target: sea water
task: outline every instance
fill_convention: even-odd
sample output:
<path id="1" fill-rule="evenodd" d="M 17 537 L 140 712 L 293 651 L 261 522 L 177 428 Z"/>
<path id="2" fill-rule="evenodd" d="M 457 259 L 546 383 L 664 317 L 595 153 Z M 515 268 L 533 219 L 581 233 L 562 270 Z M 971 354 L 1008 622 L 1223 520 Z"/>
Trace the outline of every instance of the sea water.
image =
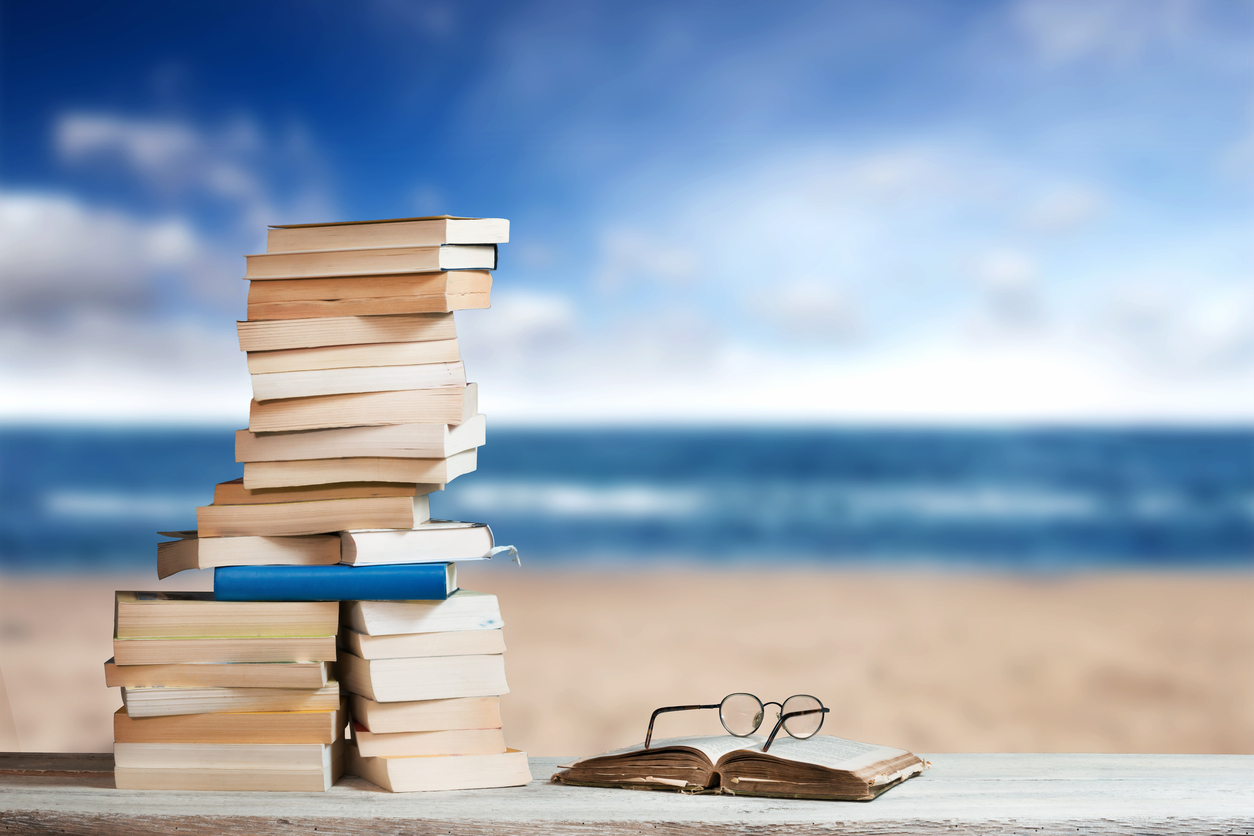
<path id="1" fill-rule="evenodd" d="M 683 429 L 491 429 L 478 469 L 431 497 L 435 517 L 489 522 L 499 542 L 516 544 L 528 565 L 767 564 L 798 562 L 874 567 L 918 564 L 1040 572 L 1115 567 L 1254 568 L 1254 430 L 916 430 L 687 428 Z M 0 568 L 9 571 L 150 570 L 158 531 L 195 528 L 195 507 L 211 502 L 214 483 L 240 476 L 229 428 L 195 429 L 8 428 L 0 430 Z"/>

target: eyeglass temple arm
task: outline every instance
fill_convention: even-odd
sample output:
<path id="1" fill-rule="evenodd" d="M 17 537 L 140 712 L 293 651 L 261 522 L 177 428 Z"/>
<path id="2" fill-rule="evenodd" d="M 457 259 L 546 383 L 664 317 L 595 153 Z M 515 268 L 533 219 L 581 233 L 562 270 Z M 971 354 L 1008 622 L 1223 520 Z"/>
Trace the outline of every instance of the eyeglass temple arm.
<path id="1" fill-rule="evenodd" d="M 655 710 L 652 714 L 649 723 L 644 746 L 645 749 L 649 748 L 652 733 L 655 721 L 659 714 L 680 711 L 706 709 L 715 709 L 720 707 L 721 703 L 710 705 L 692 705 L 663 707 Z"/>
<path id="2" fill-rule="evenodd" d="M 771 745 L 777 734 L 787 719 L 817 713 L 829 713 L 831 708 L 825 707 L 820 708 L 803 710 L 782 714 L 779 718 L 772 732 L 766 741 L 761 752 L 766 753 Z"/>

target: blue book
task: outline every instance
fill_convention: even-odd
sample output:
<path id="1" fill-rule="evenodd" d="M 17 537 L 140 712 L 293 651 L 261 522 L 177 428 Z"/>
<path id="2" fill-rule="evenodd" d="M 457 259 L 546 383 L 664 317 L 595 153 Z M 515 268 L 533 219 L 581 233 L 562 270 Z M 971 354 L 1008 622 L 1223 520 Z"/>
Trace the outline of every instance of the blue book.
<path id="1" fill-rule="evenodd" d="M 433 563 L 359 566 L 344 565 L 298 566 L 278 565 L 217 567 L 214 573 L 214 599 L 221 601 L 327 601 L 352 600 L 444 600 L 457 589 L 455 563 Z"/>

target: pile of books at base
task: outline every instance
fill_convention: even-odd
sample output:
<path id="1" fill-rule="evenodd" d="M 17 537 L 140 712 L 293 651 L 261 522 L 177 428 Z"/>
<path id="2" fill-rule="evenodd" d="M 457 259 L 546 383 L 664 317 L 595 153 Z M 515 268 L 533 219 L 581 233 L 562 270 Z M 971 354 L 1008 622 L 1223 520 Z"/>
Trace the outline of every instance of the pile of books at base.
<path id="1" fill-rule="evenodd" d="M 154 669 L 142 677 L 120 678 L 126 662 L 116 656 L 108 668 L 111 683 L 125 686 L 115 754 L 127 788 L 163 788 L 169 781 L 153 770 L 189 769 L 180 788 L 220 789 L 234 786 L 224 773 L 269 770 L 266 781 L 246 782 L 249 789 L 312 789 L 294 776 L 314 755 L 276 730 L 308 725 L 307 684 L 272 685 L 272 671 L 318 667 L 327 678 L 317 688 L 335 695 L 332 721 L 340 726 L 322 745 L 322 789 L 330 785 L 341 767 L 394 791 L 518 785 L 530 781 L 525 753 L 505 749 L 497 698 L 506 692 L 499 608 L 495 597 L 457 590 L 456 561 L 486 559 L 501 551 L 486 524 L 430 519 L 429 494 L 477 467 L 477 448 L 486 441 L 486 419 L 477 412 L 477 389 L 464 378 L 452 311 L 488 307 L 497 244 L 508 240 L 508 221 L 443 217 L 271 228 L 266 254 L 248 256 L 248 320 L 237 324 L 254 387 L 248 428 L 236 434 L 236 460 L 245 464 L 243 478 L 216 485 L 213 504 L 197 509 L 197 530 L 163 533 L 173 539 L 158 545 L 158 577 L 194 568 L 214 568 L 213 594 L 119 593 L 119 601 L 160 602 L 171 615 L 161 624 L 185 620 L 201 629 L 213 608 L 220 632 L 197 634 L 197 641 L 239 643 L 240 653 L 214 656 L 209 644 L 166 655 L 179 670 Z M 158 728 L 137 706 L 144 700 L 183 707 L 186 720 Z M 316 633 L 268 631 L 294 628 L 290 620 L 310 606 L 329 619 Z M 172 641 L 192 633 L 130 632 L 119 616 L 117 642 L 124 647 L 138 639 Z M 282 658 L 249 658 L 255 642 L 282 638 L 294 644 Z M 327 669 L 339 635 L 338 675 Z M 233 720 L 209 720 L 217 711 L 232 712 Z M 339 685 L 353 701 L 345 714 Z M 289 702 L 265 701 L 278 689 Z M 206 679 L 210 668 L 221 668 L 219 679 Z M 348 718 L 354 738 L 342 740 Z"/>
<path id="2" fill-rule="evenodd" d="M 507 750 L 500 722 L 499 695 L 509 692 L 504 669 L 502 621 L 496 596 L 459 590 L 443 601 L 352 601 L 343 605 L 339 675 L 351 696 L 353 731 L 348 770 L 388 790 L 463 789 L 525 784 L 531 779 L 525 753 Z"/>
<path id="3" fill-rule="evenodd" d="M 116 787 L 123 789 L 285 790 L 319 791 L 328 789 L 343 769 L 343 739 L 347 700 L 333 676 L 338 610 L 335 602 L 256 603 L 215 601 L 211 593 L 121 592 L 116 593 L 114 657 L 105 664 L 107 685 L 121 688 L 124 705 L 114 716 Z"/>

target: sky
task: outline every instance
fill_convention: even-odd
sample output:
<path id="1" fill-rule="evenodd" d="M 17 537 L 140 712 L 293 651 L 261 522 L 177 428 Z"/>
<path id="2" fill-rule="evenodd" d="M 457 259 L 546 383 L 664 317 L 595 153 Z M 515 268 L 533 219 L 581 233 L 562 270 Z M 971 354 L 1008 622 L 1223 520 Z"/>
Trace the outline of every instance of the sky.
<path id="1" fill-rule="evenodd" d="M 0 421 L 246 423 L 249 383 L 233 323 L 244 315 L 243 254 L 264 250 L 266 224 L 445 214 L 510 218 L 512 242 L 502 246 L 491 310 L 457 314 L 462 352 L 484 411 L 502 423 L 1248 424 L 1254 416 L 1254 3 L 1145 0 L 1015 0 L 1011 2 L 430 3 L 400 2 L 0 3 Z"/>

